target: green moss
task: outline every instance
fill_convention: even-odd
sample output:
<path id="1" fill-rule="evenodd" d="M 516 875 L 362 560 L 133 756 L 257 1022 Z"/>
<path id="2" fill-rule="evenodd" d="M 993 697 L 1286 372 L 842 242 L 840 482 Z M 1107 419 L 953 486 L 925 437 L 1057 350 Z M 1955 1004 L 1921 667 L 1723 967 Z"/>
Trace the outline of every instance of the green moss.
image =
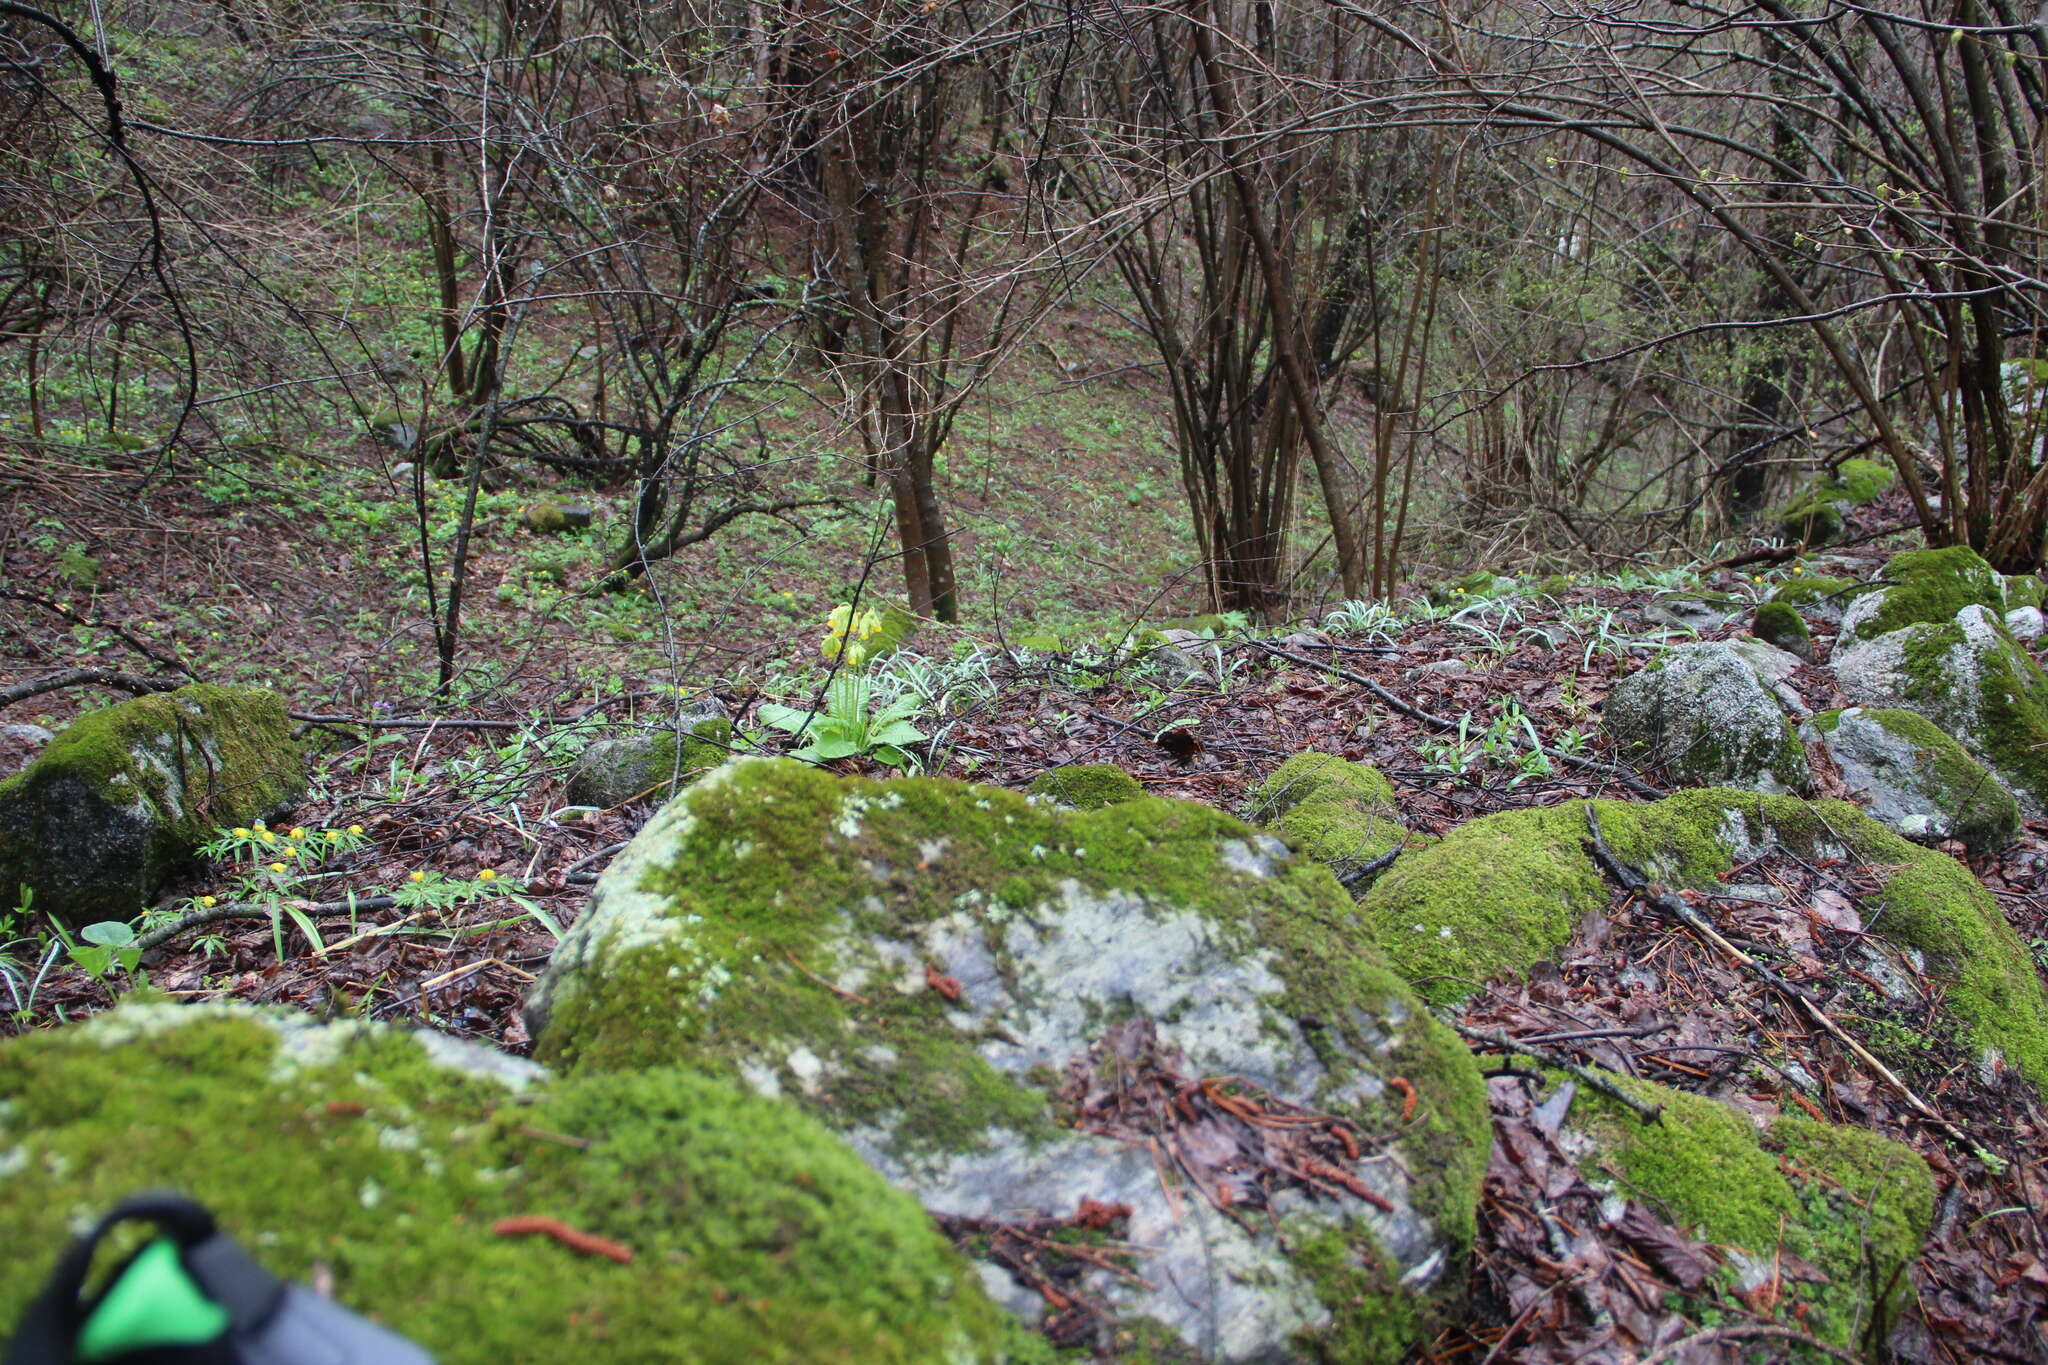
<path id="1" fill-rule="evenodd" d="M 789 1098 L 842 1130 L 886 1125 L 892 1150 L 910 1162 L 983 1147 L 991 1129 L 1049 1138 L 1059 1126 L 1039 1077 L 999 1073 L 981 1056 L 996 1022 L 978 1024 L 925 985 L 923 962 L 868 957 L 868 941 L 909 942 L 939 920 L 981 939 L 1013 995 L 1033 990 L 1007 964 L 1002 925 L 1075 894 L 1128 896 L 1133 916 L 1196 912 L 1223 948 L 1259 949 L 1284 988 L 1269 1000 L 1273 1024 L 1310 1041 L 1327 1072 L 1321 1097 L 1374 1132 L 1394 1129 L 1401 1097 L 1358 1098 L 1354 1057 L 1370 1056 L 1413 1082 L 1424 1099 L 1401 1141 L 1415 1206 L 1461 1248 L 1470 1242 L 1490 1131 L 1484 1086 L 1463 1044 L 1425 1013 L 1361 931 L 1350 899 L 1321 866 L 1294 859 L 1257 876 L 1233 864 L 1255 849 L 1256 831 L 1210 807 L 1149 797 L 1078 813 L 1032 803 L 1006 790 L 929 779 L 843 780 L 802 764 L 771 761 L 734 764 L 671 803 L 634 884 L 652 919 L 602 950 L 602 979 L 551 999 L 538 1052 L 582 1075 L 686 1059 L 718 1075 L 773 1073 Z M 791 1084 L 782 1061 L 800 1053 L 814 1085 Z M 1325 1297 L 1346 1323 L 1377 1307 Z"/>
<path id="2" fill-rule="evenodd" d="M 1804 621 L 1794 606 L 1787 602 L 1772 600 L 1756 607 L 1750 632 L 1757 638 L 1784 650 L 1804 656 L 1811 651 L 1811 635 Z"/>
<path id="3" fill-rule="evenodd" d="M 1145 791 L 1129 773 L 1114 764 L 1092 764 L 1063 767 L 1044 772 L 1031 783 L 1029 789 L 1032 794 L 1049 797 L 1065 805 L 1085 810 L 1097 809 L 1143 796 Z"/>
<path id="4" fill-rule="evenodd" d="M 1897 474 L 1891 466 L 1867 459 L 1852 458 L 1845 461 L 1836 469 L 1832 484 L 1838 496 L 1858 506 L 1865 505 L 1886 493 L 1896 484 Z"/>
<path id="5" fill-rule="evenodd" d="M 1843 517 L 1834 500 L 1813 492 L 1789 504 L 1778 514 L 1778 526 L 1782 538 L 1807 546 L 1825 545 L 1839 536 L 1843 528 Z"/>
<path id="6" fill-rule="evenodd" d="M 2001 618 L 2005 608 L 2001 577 L 1974 551 L 1965 546 L 1901 552 L 1888 560 L 1881 575 L 1886 584 L 1883 603 L 1874 617 L 1858 626 L 1858 638 L 1869 639 L 1917 623 L 1948 625 L 1966 605 L 1984 605 Z"/>
<path id="7" fill-rule="evenodd" d="M 1915 748 L 1922 757 L 1921 790 L 1935 798 L 1956 837 L 1974 846 L 1985 847 L 2008 840 L 2020 824 L 2020 813 L 2013 795 L 1954 739 L 1918 712 L 1899 708 L 1864 709 L 1862 715 Z M 1815 717 L 1813 722 L 1825 734 L 1839 726 L 1840 711 L 1831 711 Z"/>
<path id="8" fill-rule="evenodd" d="M 1784 1282 L 1800 1321 L 1823 1341 L 1846 1347 L 1877 1342 L 1907 1293 L 1906 1268 L 1917 1255 L 1932 1217 L 1934 1187 L 1927 1164 L 1907 1147 L 1868 1131 L 1825 1124 L 1798 1116 L 1779 1116 L 1761 1135 L 1750 1118 L 1717 1101 L 1634 1080 L 1625 1083 L 1638 1098 L 1662 1108 L 1662 1121 L 1647 1125 L 1607 1097 L 1581 1090 L 1574 1122 L 1583 1122 L 1600 1146 L 1584 1163 L 1589 1179 L 1614 1183 L 1701 1239 L 1737 1249 L 1766 1266 L 1783 1251 L 1819 1268 L 1827 1283 Z"/>
<path id="9" fill-rule="evenodd" d="M 1799 607 L 1824 602 L 1831 603 L 1837 607 L 1844 607 L 1857 596 L 1871 590 L 1870 586 L 1848 579 L 1816 576 L 1812 577 L 1801 576 L 1782 583 L 1772 594 L 1771 601 Z"/>
<path id="10" fill-rule="evenodd" d="M 2011 610 L 2025 607 L 2042 608 L 2048 596 L 2048 587 L 2038 575 L 2007 575 L 2003 580 L 2006 609 Z"/>
<path id="11" fill-rule="evenodd" d="M 331 1275 L 337 1298 L 417 1340 L 447 1365 L 592 1359 L 615 1361 L 998 1361 L 1015 1330 L 911 1199 L 889 1189 L 856 1155 L 799 1113 L 703 1077 L 675 1071 L 580 1077 L 522 1095 L 436 1066 L 412 1037 L 379 1031 L 329 1031 L 297 1061 L 268 1027 L 225 1010 L 174 1024 L 148 1016 L 193 1013 L 152 1006 L 126 1009 L 88 1025 L 12 1041 L 0 1054 L 0 1234 L 17 1252 L 0 1272 L 0 1320 L 13 1321 L 74 1224 L 138 1188 L 172 1185 L 201 1197 L 265 1264 L 288 1276 Z M 493 1237 L 497 1217 L 540 1214 L 631 1247 L 631 1265 L 574 1253 L 549 1239 Z"/>
<path id="12" fill-rule="evenodd" d="M 1335 755 L 1307 750 L 1288 759 L 1252 791 L 1246 817 L 1260 823 L 1274 821 L 1296 805 L 1312 800 L 1338 801 L 1361 810 L 1393 811 L 1396 801 L 1391 783 L 1371 766 L 1352 762 Z"/>
<path id="13" fill-rule="evenodd" d="M 1961 626 L 1953 623 L 1915 626 L 1906 639 L 1902 655 L 1907 698 L 1938 713 L 1957 711 L 1956 700 L 1975 703 L 1969 742 L 2020 794 L 2038 802 L 2048 801 L 2048 676 L 1999 626 L 1997 647 L 1976 650 Z M 1974 662 L 1976 697 L 1956 699 L 1959 673 L 1954 656 L 1965 651 Z"/>
<path id="14" fill-rule="evenodd" d="M 221 827 L 246 824 L 282 810 L 305 791 L 304 754 L 291 737 L 282 699 L 269 690 L 196 684 L 86 713 L 60 732 L 27 768 L 0 784 L 0 894 L 13 895 L 20 883 L 35 888 L 37 909 L 74 921 L 133 917 L 147 897 Z"/>
<path id="15" fill-rule="evenodd" d="M 1653 803 L 1599 802 L 1603 836 L 1618 857 L 1682 887 L 1713 888 L 1728 866 L 1737 832 L 1747 844 L 1781 843 L 1808 856 L 1849 856 L 1879 873 L 1875 930 L 1922 952 L 1953 980 L 1943 1003 L 1967 1043 L 1996 1051 L 2037 1086 L 2048 1080 L 2048 1002 L 2027 954 L 1988 891 L 1956 860 L 1896 836 L 1847 803 L 1700 788 Z M 1462 825 L 1433 848 L 1402 858 L 1360 903 L 1389 959 L 1428 999 L 1460 1001 L 1494 975 L 1520 975 L 1564 945 L 1583 916 L 1604 910 L 1613 889 L 1590 858 L 1584 802 L 1503 812 Z"/>

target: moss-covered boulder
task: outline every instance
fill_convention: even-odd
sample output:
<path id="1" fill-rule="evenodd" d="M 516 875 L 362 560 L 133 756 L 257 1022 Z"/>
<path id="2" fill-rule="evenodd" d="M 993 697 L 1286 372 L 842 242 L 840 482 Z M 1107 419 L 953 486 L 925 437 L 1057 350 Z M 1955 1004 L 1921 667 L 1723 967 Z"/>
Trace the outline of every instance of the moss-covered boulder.
<path id="1" fill-rule="evenodd" d="M 659 803 L 731 757 L 734 727 L 723 716 L 684 717 L 682 734 L 673 729 L 596 741 L 589 745 L 573 765 L 567 783 L 567 796 L 571 804 L 609 808 L 632 802 Z"/>
<path id="2" fill-rule="evenodd" d="M 171 692 L 138 698 L 83 715 L 57 735 L 30 765 L 0 785 L 0 892 L 12 905 L 23 886 L 33 890 L 33 907 L 73 924 L 135 917 L 164 882 L 222 827 L 244 825 L 286 809 L 306 788 L 302 751 L 292 738 L 282 699 L 269 690 L 196 684 Z"/>
<path id="3" fill-rule="evenodd" d="M 2005 629 L 2001 617 L 1985 605 L 1969 604 L 1943 624 L 1915 623 L 1836 649 L 1831 661 L 1841 692 L 1853 703 L 1872 707 L 1913 709 L 1930 719 L 1994 771 L 2030 815 L 2048 810 L 2048 677 Z"/>
<path id="4" fill-rule="evenodd" d="M 1888 940 L 1926 955 L 1930 969 L 1953 980 L 1943 1004 L 1963 1044 L 2013 1063 L 2037 1086 L 2048 1084 L 2048 1000 L 2025 949 L 1988 891 L 1954 858 L 1909 842 L 1847 803 L 1703 788 L 1649 803 L 1597 802 L 1603 837 L 1617 856 L 1675 887 L 1714 890 L 1729 867 L 1781 847 L 1816 863 L 1839 859 L 1863 865 L 1881 888 L 1864 902 L 1880 908 L 1879 928 Z M 1490 978 L 1521 975 L 1566 944 L 1583 918 L 1603 912 L 1615 890 L 1591 855 L 1585 801 L 1498 813 L 1461 825 L 1433 847 L 1400 859 L 1360 903 L 1389 959 L 1429 999 L 1450 1003 L 1468 997 Z"/>
<path id="5" fill-rule="evenodd" d="M 1774 690 L 1741 649 L 1720 641 L 1674 647 L 1613 688 L 1603 710 L 1601 726 L 1625 754 L 1663 770 L 1679 784 L 1737 786 L 1768 792 L 1803 792 L 1811 789 L 1811 776 L 1804 750 Z"/>
<path id="6" fill-rule="evenodd" d="M 540 1054 L 580 1075 L 680 1061 L 788 1098 L 842 1134 L 888 1178 L 989 1244 L 991 1223 L 1037 1220 L 1041 1230 L 1095 1210 L 1079 1237 L 1113 1236 L 1130 1276 L 1083 1263 L 1070 1289 L 1106 1306 L 1119 1325 L 1104 1349 L 1147 1334 L 1195 1360 L 1395 1360 L 1419 1331 L 1468 1244 L 1490 1136 L 1483 1088 L 1470 1055 L 1379 958 L 1345 894 L 1325 870 L 1213 808 L 1149 797 L 1090 811 L 1063 811 L 999 789 L 930 779 L 844 780 L 795 762 L 751 760 L 724 767 L 669 803 L 612 865 L 528 1004 Z M 1325 1150 L 1342 1177 L 1303 1187 L 1259 1153 L 1341 1131 L 1371 1160 L 1350 1163 L 1342 1144 Z M 1277 1126 L 1290 1115 L 1310 1122 L 1290 1138 Z"/>
<path id="7" fill-rule="evenodd" d="M 1621 1082 L 1636 1099 L 1660 1109 L 1660 1121 L 1648 1123 L 1609 1096 L 1581 1087 L 1570 1097 L 1564 1141 L 1581 1149 L 1581 1174 L 1597 1190 L 1647 1203 L 1686 1233 L 1717 1248 L 1724 1261 L 1706 1291 L 1725 1300 L 1773 1283 L 1786 1295 L 1779 1309 L 1827 1344 L 1849 1349 L 1878 1344 L 1911 1291 L 1907 1269 L 1917 1257 L 1933 1217 L 1934 1181 L 1926 1162 L 1908 1147 L 1869 1131 L 1787 1113 L 1763 1124 L 1719 1101 L 1635 1080 Z M 1787 1253 L 1817 1270 L 1818 1278 L 1782 1274 Z"/>
<path id="8" fill-rule="evenodd" d="M 541 499 L 526 505 L 521 514 L 522 525 L 537 534 L 560 534 L 588 529 L 592 525 L 593 513 L 590 507 L 579 504 L 566 504 L 550 499 Z"/>
<path id="9" fill-rule="evenodd" d="M 1949 736 L 1919 714 L 1909 710 L 1853 707 L 1819 714 L 1802 726 L 1802 737 L 1820 746 L 1833 761 L 1851 795 L 1875 821 L 1921 843 L 1955 838 L 1980 851 L 2004 846 L 2017 834 L 2020 817 L 2017 803 L 1999 780 Z"/>
<path id="10" fill-rule="evenodd" d="M 1139 783 L 1125 770 L 1113 764 L 1089 764 L 1061 767 L 1041 774 L 1030 784 L 1029 793 L 1075 809 L 1092 810 L 1138 798 L 1145 794 Z"/>
<path id="11" fill-rule="evenodd" d="M 1844 614 L 1837 643 L 1837 650 L 1918 624 L 1946 625 L 1966 606 L 1981 605 L 2001 617 L 2006 609 L 2003 578 L 1967 546 L 1902 552 L 1885 562 L 1880 587 L 1858 598 Z"/>
<path id="12" fill-rule="evenodd" d="M 1801 658 L 1810 658 L 1812 651 L 1811 632 L 1793 604 L 1777 601 L 1768 601 L 1757 606 L 1752 618 L 1751 632 L 1756 638 Z"/>
<path id="13" fill-rule="evenodd" d="M 2048 605 L 2048 585 L 2037 575 L 2005 575 L 2002 584 L 2007 609 L 2033 608 L 2038 609 Z"/>
<path id="14" fill-rule="evenodd" d="M 1792 499 L 1776 515 L 1782 537 L 1800 543 L 1820 546 L 1840 535 L 1847 513 L 1878 498 L 1896 484 L 1896 472 L 1890 467 L 1872 460 L 1856 458 L 1843 461 L 1834 474 Z"/>
<path id="15" fill-rule="evenodd" d="M 227 1231 L 286 1277 L 331 1276 L 336 1298 L 417 1341 L 445 1365 L 508 1365 L 586 1359 L 654 1365 L 673 1361 L 902 1362 L 1020 1360 L 1005 1343 L 1032 1346 L 910 1199 L 889 1188 L 855 1154 L 804 1115 L 726 1082 L 671 1069 L 555 1080 L 537 1066 L 450 1038 L 240 1006 L 129 1005 L 81 1024 L 0 1043 L 0 1234 L 10 1254 L 0 1266 L 0 1322 L 14 1321 L 72 1231 L 139 1188 L 177 1187 L 214 1207 Z M 493 1223 L 507 1217 L 539 1217 L 626 1249 L 630 1263 L 578 1251 L 546 1236 L 496 1236 Z"/>
<path id="16" fill-rule="evenodd" d="M 1773 591 L 1770 601 L 1791 606 L 1807 619 L 1832 625 L 1838 624 L 1851 603 L 1875 587 L 1851 579 L 1818 575 L 1808 576 L 1802 575 L 1785 581 Z"/>
<path id="17" fill-rule="evenodd" d="M 1643 609 L 1644 619 L 1651 624 L 1698 633 L 1707 633 L 1724 629 L 1740 618 L 1745 605 L 1739 600 L 1724 593 L 1668 592 L 1660 594 Z"/>
<path id="18" fill-rule="evenodd" d="M 1253 790 L 1247 817 L 1276 829 L 1298 851 L 1330 868 L 1347 885 L 1361 884 L 1351 879 L 1406 842 L 1408 831 L 1398 820 L 1393 787 L 1375 768 L 1311 750 L 1291 757 Z"/>

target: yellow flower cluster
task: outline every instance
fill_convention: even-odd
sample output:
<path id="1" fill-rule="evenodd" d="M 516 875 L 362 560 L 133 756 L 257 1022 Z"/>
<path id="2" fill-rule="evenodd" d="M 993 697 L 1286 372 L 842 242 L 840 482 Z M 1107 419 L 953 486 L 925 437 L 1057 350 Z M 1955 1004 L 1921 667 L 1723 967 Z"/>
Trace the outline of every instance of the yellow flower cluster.
<path id="1" fill-rule="evenodd" d="M 828 617 L 826 637 L 820 645 L 826 658 L 843 659 L 849 668 L 858 669 L 867 661 L 870 651 L 869 641 L 882 632 L 884 625 L 883 613 L 871 608 L 855 616 L 851 604 L 841 603 L 834 608 Z"/>

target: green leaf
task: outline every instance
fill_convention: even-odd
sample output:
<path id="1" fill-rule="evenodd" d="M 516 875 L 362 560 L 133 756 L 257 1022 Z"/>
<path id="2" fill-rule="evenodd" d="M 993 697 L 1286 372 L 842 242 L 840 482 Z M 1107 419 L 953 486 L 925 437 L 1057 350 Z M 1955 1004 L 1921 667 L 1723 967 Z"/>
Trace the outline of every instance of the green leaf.
<path id="1" fill-rule="evenodd" d="M 806 747 L 808 757 L 825 760 L 838 759 L 857 755 L 863 751 L 864 746 L 857 741 L 843 736 L 831 736 L 818 739 Z"/>
<path id="2" fill-rule="evenodd" d="M 763 723 L 790 733 L 799 733 L 812 723 L 820 714 L 774 703 L 762 703 L 757 710 L 757 718 Z"/>
<path id="3" fill-rule="evenodd" d="M 89 943 L 111 948 L 127 947 L 136 940 L 136 932 L 130 924 L 116 921 L 104 921 L 85 926 L 80 932 L 80 937 Z"/>
<path id="4" fill-rule="evenodd" d="M 878 746 L 893 746 L 917 742 L 927 737 L 908 722 L 899 720 L 879 727 L 873 730 L 869 737 L 871 744 Z"/>

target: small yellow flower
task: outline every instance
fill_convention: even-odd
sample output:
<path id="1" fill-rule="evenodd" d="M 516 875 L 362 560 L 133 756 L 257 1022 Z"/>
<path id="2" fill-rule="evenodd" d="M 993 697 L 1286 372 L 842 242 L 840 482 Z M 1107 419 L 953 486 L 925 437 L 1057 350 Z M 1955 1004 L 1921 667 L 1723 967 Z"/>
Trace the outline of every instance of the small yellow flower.
<path id="1" fill-rule="evenodd" d="M 256 832 L 261 841 L 268 843 L 274 842 L 276 837 L 272 831 L 264 828 L 259 828 Z"/>
<path id="2" fill-rule="evenodd" d="M 300 841 L 305 838 L 306 832 L 303 827 L 294 827 L 290 832 L 288 837 L 294 841 Z"/>
<path id="3" fill-rule="evenodd" d="M 363 827 L 359 825 L 351 825 L 348 830 L 349 835 L 358 836 L 363 834 Z"/>
<path id="4" fill-rule="evenodd" d="M 244 827 L 238 827 L 233 830 L 233 836 L 238 839 L 246 839 L 251 837 L 251 830 Z"/>
<path id="5" fill-rule="evenodd" d="M 217 899 L 213 896 L 207 895 L 199 898 L 199 904 L 204 908 L 213 908 L 217 903 Z"/>
<path id="6" fill-rule="evenodd" d="M 274 862 L 269 865 L 270 870 L 275 873 L 284 873 L 287 869 L 285 864 L 281 862 Z"/>
<path id="7" fill-rule="evenodd" d="M 409 880 L 414 883 L 419 883 L 424 881 L 425 875 L 423 871 L 415 870 L 409 874 Z"/>
<path id="8" fill-rule="evenodd" d="M 477 876 L 477 880 L 484 882 L 489 882 L 495 880 L 497 875 L 494 870 L 488 868 L 480 870 Z"/>
<path id="9" fill-rule="evenodd" d="M 849 604 L 841 603 L 833 608 L 828 617 L 827 626 L 827 640 L 837 640 L 846 634 L 851 620 L 852 610 Z"/>

